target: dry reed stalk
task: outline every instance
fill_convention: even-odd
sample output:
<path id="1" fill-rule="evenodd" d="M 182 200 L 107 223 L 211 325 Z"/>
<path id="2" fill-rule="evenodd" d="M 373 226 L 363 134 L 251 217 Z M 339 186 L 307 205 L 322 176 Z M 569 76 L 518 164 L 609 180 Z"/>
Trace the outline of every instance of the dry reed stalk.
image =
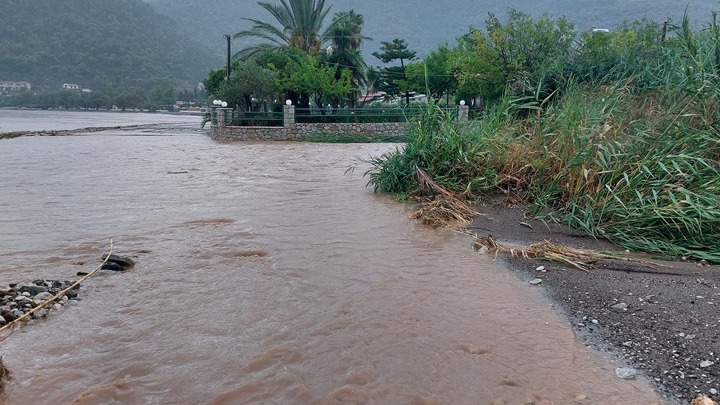
<path id="1" fill-rule="evenodd" d="M 13 321 L 8 323 L 0 328 L 0 332 L 11 328 L 18 323 L 25 320 L 38 310 L 47 306 L 54 301 L 64 295 L 70 290 L 74 288 L 98 271 L 109 259 L 113 252 L 113 243 L 111 238 L 110 243 L 110 251 L 106 256 L 102 263 L 86 275 L 82 277 L 69 286 L 26 313 Z M 9 335 L 0 338 L 0 341 L 5 340 Z"/>
<path id="2" fill-rule="evenodd" d="M 437 194 L 435 198 L 425 203 L 422 207 L 411 214 L 411 218 L 415 219 L 419 219 L 425 224 L 435 228 L 443 227 L 455 229 L 461 228 L 472 222 L 472 220 L 480 214 L 464 201 L 455 194 L 447 190 L 435 182 L 428 174 L 418 167 L 416 167 L 416 171 L 418 178 L 418 182 L 421 187 Z"/>
<path id="3" fill-rule="evenodd" d="M 416 166 L 415 168 L 418 178 L 418 182 L 422 189 L 428 189 L 438 194 L 457 199 L 458 197 L 438 184 L 423 170 Z"/>
<path id="4" fill-rule="evenodd" d="M 456 229 L 471 223 L 474 218 L 480 215 L 479 213 L 462 200 L 446 195 L 438 195 L 432 200 L 426 203 L 418 210 L 410 214 L 412 219 L 420 219 L 422 223 L 433 227 L 434 228 L 444 227 Z"/>
<path id="5" fill-rule="evenodd" d="M 474 244 L 475 249 L 486 247 L 490 252 L 494 252 L 496 258 L 499 253 L 507 253 L 514 257 L 521 257 L 525 259 L 538 259 L 564 263 L 586 272 L 591 269 L 591 263 L 597 260 L 610 257 L 609 255 L 587 250 L 577 249 L 551 243 L 547 240 L 539 243 L 533 244 L 528 247 L 501 244 L 497 243 L 491 235 L 484 238 L 477 238 Z"/>
<path id="6" fill-rule="evenodd" d="M 691 405 L 717 405 L 717 403 L 708 397 L 704 395 L 697 395 L 699 396 L 692 400 Z"/>

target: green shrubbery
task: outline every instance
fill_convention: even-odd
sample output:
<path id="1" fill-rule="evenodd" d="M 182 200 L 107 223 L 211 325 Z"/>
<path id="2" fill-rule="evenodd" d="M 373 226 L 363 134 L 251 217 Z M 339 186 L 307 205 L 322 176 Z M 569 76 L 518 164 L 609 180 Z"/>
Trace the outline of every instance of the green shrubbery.
<path id="1" fill-rule="evenodd" d="M 673 257 L 685 256 L 720 264 L 720 133 L 718 125 L 720 98 L 720 32 L 714 18 L 706 29 L 692 32 L 686 17 L 680 26 L 663 33 L 662 25 L 647 22 L 626 26 L 610 33 L 600 32 L 582 34 L 576 45 L 560 52 L 555 49 L 535 67 L 514 69 L 503 62 L 497 62 L 504 95 L 488 108 L 481 119 L 465 127 L 432 108 L 410 128 L 407 146 L 371 161 L 370 182 L 377 190 L 407 194 L 421 192 L 415 172 L 419 167 L 443 187 L 475 198 L 501 191 L 528 202 L 547 219 L 561 221 L 628 248 Z M 496 47 L 467 48 L 466 52 L 486 52 L 467 56 L 467 60 L 498 57 Z M 525 35 L 533 35 L 533 25 L 521 16 Z M 550 38 L 555 44 L 559 37 L 547 34 L 536 38 Z M 508 29 L 513 26 L 495 27 L 488 31 Z M 550 22 L 542 25 L 548 33 Z"/>

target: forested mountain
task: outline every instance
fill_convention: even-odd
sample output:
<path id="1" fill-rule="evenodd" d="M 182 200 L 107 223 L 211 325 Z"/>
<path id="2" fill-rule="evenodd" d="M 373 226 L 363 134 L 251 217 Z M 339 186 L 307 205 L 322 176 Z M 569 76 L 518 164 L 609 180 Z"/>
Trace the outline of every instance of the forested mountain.
<path id="1" fill-rule="evenodd" d="M 148 88 L 158 86 L 190 87 L 205 77 L 212 65 L 205 49 L 187 36 L 173 20 L 157 13 L 147 4 L 139 0 L 1 0 L 0 5 L 0 81 L 29 81 L 36 90 L 59 90 L 63 83 L 73 83 L 96 90 L 121 90 L 136 87 Z"/>
<path id="2" fill-rule="evenodd" d="M 645 18 L 661 21 L 670 18 L 679 23 L 686 6 L 693 20 L 698 23 L 707 23 L 711 16 L 710 11 L 720 8 L 720 4 L 715 0 L 535 0 L 436 0 L 430 1 L 408 0 L 326 0 L 332 7 L 331 13 L 353 9 L 365 17 L 364 34 L 375 40 L 364 42 L 363 52 L 368 63 L 375 65 L 381 63 L 369 55 L 380 49 L 380 41 L 387 41 L 397 37 L 405 38 L 411 49 L 417 50 L 420 58 L 443 42 L 453 44 L 456 37 L 465 33 L 470 26 L 482 29 L 490 11 L 502 19 L 509 7 L 537 17 L 545 12 L 554 17 L 566 17 L 575 24 L 578 30 L 587 30 L 594 27 L 611 29 L 626 20 L 630 21 Z M 195 0 L 145 0 L 159 12 L 169 16 L 178 22 L 196 38 L 210 49 L 214 64 L 222 64 L 225 47 L 224 34 L 231 34 L 250 28 L 251 24 L 242 18 L 269 20 L 267 12 L 257 5 L 257 0 L 215 0 L 211 2 L 202 2 Z M 236 52 L 247 44 L 238 40 L 232 46 Z M 280 3 L 276 0 L 265 0 L 271 3 Z"/>

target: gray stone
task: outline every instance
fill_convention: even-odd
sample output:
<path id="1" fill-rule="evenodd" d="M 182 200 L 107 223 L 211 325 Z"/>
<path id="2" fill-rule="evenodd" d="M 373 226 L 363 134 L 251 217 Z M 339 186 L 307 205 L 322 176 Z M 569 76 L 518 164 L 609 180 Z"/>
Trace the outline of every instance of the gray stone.
<path id="1" fill-rule="evenodd" d="M 24 286 L 18 288 L 18 291 L 24 295 L 26 293 L 29 295 L 36 295 L 47 291 L 47 288 L 43 286 L 32 284 L 28 284 L 30 285 L 22 285 Z"/>
<path id="2" fill-rule="evenodd" d="M 32 305 L 32 307 L 37 307 L 42 305 L 45 304 L 46 301 L 42 300 L 39 300 L 33 299 L 31 303 Z"/>
<path id="3" fill-rule="evenodd" d="M 718 394 L 718 390 L 714 388 L 713 388 L 709 390 L 709 393 L 712 395 L 716 395 Z"/>
<path id="4" fill-rule="evenodd" d="M 702 361 L 700 364 L 700 368 L 707 368 L 715 364 L 714 363 L 714 362 L 706 360 L 707 361 Z"/>
<path id="5" fill-rule="evenodd" d="M 541 284 L 543 280 L 539 278 L 536 278 L 529 282 L 529 284 L 534 285 L 539 285 Z"/>
<path id="6" fill-rule="evenodd" d="M 0 316 L 0 325 L 3 325 L 8 323 L 8 321 L 2 316 Z"/>
<path id="7" fill-rule="evenodd" d="M 635 379 L 638 373 L 636 369 L 630 368 L 616 368 L 616 376 L 624 380 L 630 380 Z"/>
<path id="8" fill-rule="evenodd" d="M 32 302 L 32 299 L 27 296 L 20 295 L 18 296 L 13 300 L 19 304 L 23 304 Z"/>
<path id="9" fill-rule="evenodd" d="M 56 303 L 52 305 L 52 309 L 54 310 L 58 310 L 62 308 L 62 305 L 58 303 Z"/>
<path id="10" fill-rule="evenodd" d="M 627 303 L 623 302 L 619 303 L 611 306 L 613 307 L 611 308 L 621 311 L 626 311 L 628 307 Z"/>
<path id="11" fill-rule="evenodd" d="M 101 260 L 106 260 L 107 257 L 107 263 L 116 263 L 124 268 L 129 268 L 135 266 L 135 262 L 131 259 L 127 257 L 112 254 L 108 256 L 104 255 Z"/>
<path id="12" fill-rule="evenodd" d="M 25 297 L 29 297 L 33 295 L 29 292 L 25 291 L 20 294 L 20 296 Z"/>
<path id="13" fill-rule="evenodd" d="M 101 267 L 101 270 L 118 271 L 123 271 L 123 267 L 119 264 L 114 262 L 106 262 L 108 263 L 104 263 Z"/>
<path id="14" fill-rule="evenodd" d="M 43 292 L 38 294 L 33 298 L 36 300 L 46 301 L 52 298 L 53 296 L 54 295 L 48 292 Z"/>
<path id="15" fill-rule="evenodd" d="M 32 316 L 35 318 L 42 318 L 48 315 L 48 310 L 44 309 L 40 309 L 35 312 L 34 312 Z"/>

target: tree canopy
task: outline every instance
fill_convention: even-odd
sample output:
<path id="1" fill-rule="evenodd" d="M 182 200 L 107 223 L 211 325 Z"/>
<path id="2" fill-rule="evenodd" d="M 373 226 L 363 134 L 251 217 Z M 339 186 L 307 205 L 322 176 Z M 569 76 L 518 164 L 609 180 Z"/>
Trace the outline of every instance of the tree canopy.
<path id="1" fill-rule="evenodd" d="M 276 25 L 256 19 L 247 19 L 253 23 L 253 27 L 249 30 L 240 31 L 234 35 L 235 39 L 250 37 L 261 39 L 262 43 L 244 48 L 238 55 L 243 56 L 249 56 L 261 50 L 279 49 L 287 47 L 299 48 L 304 51 L 317 53 L 322 46 L 324 34 L 323 25 L 326 17 L 332 6 L 325 7 L 325 0 L 280 0 L 280 4 L 274 4 L 263 2 L 257 3 L 272 16 Z"/>

